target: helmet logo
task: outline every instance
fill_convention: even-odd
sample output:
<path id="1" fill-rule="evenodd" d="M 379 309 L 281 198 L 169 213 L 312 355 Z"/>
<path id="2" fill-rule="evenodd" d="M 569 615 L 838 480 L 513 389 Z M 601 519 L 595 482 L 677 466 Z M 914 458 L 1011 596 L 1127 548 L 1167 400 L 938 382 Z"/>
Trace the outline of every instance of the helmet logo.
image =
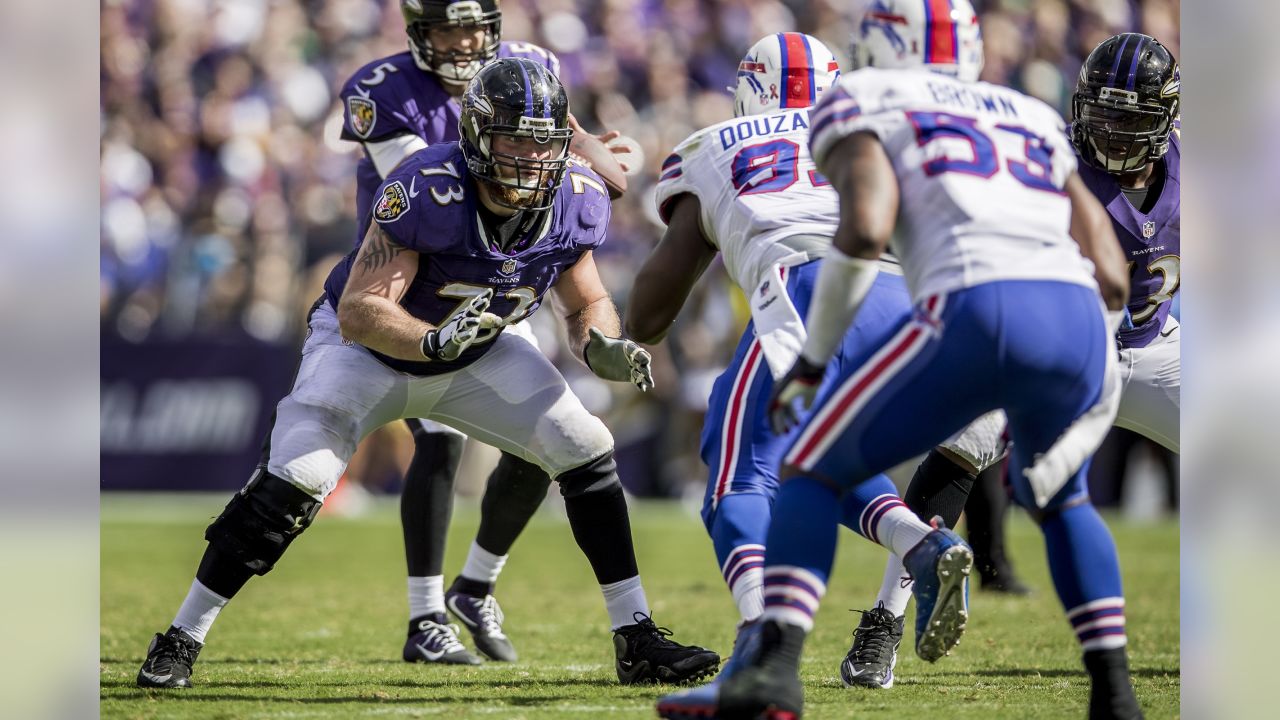
<path id="1" fill-rule="evenodd" d="M 493 108 L 488 98 L 482 95 L 471 95 L 471 103 L 475 111 L 480 114 L 487 116 L 493 116 Z"/>
<path id="2" fill-rule="evenodd" d="M 480 22 L 483 11 L 479 3 L 474 0 L 464 0 L 449 4 L 446 9 L 446 16 L 450 23 L 458 24 L 469 23 L 476 23 Z M 412 2 L 417 2 L 420 0 L 408 0 Z"/>
<path id="3" fill-rule="evenodd" d="M 419 14 L 423 12 L 423 9 L 421 4 L 421 0 L 402 0 L 403 6 L 409 10 Z"/>
<path id="4" fill-rule="evenodd" d="M 376 104 L 370 99 L 358 96 L 352 96 L 347 99 L 348 113 L 352 129 L 360 138 L 368 138 L 373 129 L 376 122 Z"/>
<path id="5" fill-rule="evenodd" d="M 1161 96 L 1164 97 L 1178 94 L 1180 91 L 1180 72 L 1175 66 L 1175 69 L 1172 77 L 1161 90 Z"/>

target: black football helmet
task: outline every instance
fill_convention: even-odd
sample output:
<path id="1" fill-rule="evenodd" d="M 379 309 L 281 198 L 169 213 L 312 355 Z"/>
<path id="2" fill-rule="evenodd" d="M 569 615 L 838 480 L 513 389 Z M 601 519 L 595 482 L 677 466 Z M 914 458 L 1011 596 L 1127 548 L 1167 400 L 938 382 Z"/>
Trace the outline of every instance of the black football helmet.
<path id="1" fill-rule="evenodd" d="M 462 97 L 459 124 L 461 150 L 473 177 L 487 184 L 492 198 L 501 205 L 520 210 L 544 210 L 551 207 L 568 162 L 568 146 L 573 133 L 568 124 L 569 106 L 566 92 L 559 79 L 543 65 L 527 58 L 505 58 L 485 65 L 468 86 Z"/>
<path id="2" fill-rule="evenodd" d="M 399 0 L 406 26 L 409 46 L 417 66 L 424 71 L 434 73 L 444 82 L 463 85 L 470 81 L 482 66 L 496 57 L 501 40 L 501 14 L 497 0 Z M 470 28 L 483 30 L 483 39 L 476 49 L 465 52 L 438 50 L 431 43 L 430 30 L 443 28 Z"/>
<path id="3" fill-rule="evenodd" d="M 1072 100 L 1073 121 L 1071 137 L 1073 144 L 1085 163 L 1115 174 L 1135 172 L 1166 154 L 1173 124 L 1180 111 L 1180 76 L 1178 64 L 1166 47 L 1154 38 L 1140 33 L 1124 33 L 1107 39 L 1093 50 L 1083 64 Z"/>

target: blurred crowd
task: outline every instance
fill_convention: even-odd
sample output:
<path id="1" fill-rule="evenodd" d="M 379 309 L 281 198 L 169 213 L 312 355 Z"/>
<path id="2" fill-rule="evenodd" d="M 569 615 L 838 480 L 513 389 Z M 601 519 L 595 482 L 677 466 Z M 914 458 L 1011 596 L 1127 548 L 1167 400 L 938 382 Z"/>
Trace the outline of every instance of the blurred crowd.
<path id="1" fill-rule="evenodd" d="M 359 146 L 340 140 L 341 110 L 335 91 L 363 63 L 407 48 L 397 0 L 103 0 L 101 11 L 101 331 L 127 340 L 241 334 L 269 342 L 298 343 L 306 307 L 318 296 L 324 275 L 355 240 L 355 171 Z M 639 142 L 644 159 L 626 197 L 615 203 L 611 233 L 596 259 L 620 307 L 626 302 L 630 279 L 662 231 L 652 200 L 659 165 L 673 146 L 693 131 L 731 116 L 730 91 L 738 59 L 754 41 L 769 33 L 797 30 L 818 36 L 844 64 L 856 0 L 504 0 L 503 39 L 537 42 L 558 54 L 575 116 L 593 133 L 616 128 Z M 703 477 L 695 445 L 711 382 L 723 366 L 745 322 L 745 307 L 720 270 L 713 269 L 655 359 L 658 389 L 646 397 L 599 382 L 560 351 L 556 359 L 589 407 L 605 416 L 618 439 L 620 461 L 630 456 L 639 491 L 670 495 L 687 481 Z M 1179 0 L 977 0 L 987 54 L 983 79 L 1012 86 L 1067 112 L 1080 61 L 1099 41 L 1116 32 L 1136 30 L 1155 35 L 1178 56 Z M 556 355 L 553 319 L 538 314 L 544 348 Z"/>

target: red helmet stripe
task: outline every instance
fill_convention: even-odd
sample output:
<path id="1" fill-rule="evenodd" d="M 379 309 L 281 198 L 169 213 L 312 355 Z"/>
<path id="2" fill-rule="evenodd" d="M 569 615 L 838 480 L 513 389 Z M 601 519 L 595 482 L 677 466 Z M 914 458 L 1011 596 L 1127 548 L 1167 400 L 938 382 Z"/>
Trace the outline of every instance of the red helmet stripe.
<path id="1" fill-rule="evenodd" d="M 812 106 L 814 93 L 812 73 L 812 61 L 807 43 L 800 33 L 782 33 L 781 37 L 782 41 L 782 52 L 784 93 L 781 108 L 798 108 Z"/>
<path id="2" fill-rule="evenodd" d="M 951 16 L 952 8 L 952 0 L 925 0 L 926 18 L 926 44 L 924 56 L 924 63 L 953 64 L 958 63 L 957 40 L 957 27 Z"/>

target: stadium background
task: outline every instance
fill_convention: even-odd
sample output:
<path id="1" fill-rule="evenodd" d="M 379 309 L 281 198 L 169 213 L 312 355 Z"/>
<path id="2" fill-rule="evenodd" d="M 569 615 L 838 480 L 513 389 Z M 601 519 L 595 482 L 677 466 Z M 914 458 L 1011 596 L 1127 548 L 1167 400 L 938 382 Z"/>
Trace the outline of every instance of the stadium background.
<path id="1" fill-rule="evenodd" d="M 241 486 L 252 464 L 270 409 L 287 388 L 303 331 L 302 320 L 325 275 L 354 239 L 356 145 L 338 139 L 341 109 L 335 95 L 343 80 L 369 60 L 405 50 L 403 23 L 395 0 L 106 0 L 101 7 L 101 159 L 102 489 L 229 489 Z M 615 207 L 609 239 L 596 258 L 617 303 L 624 307 L 632 275 L 662 232 L 651 199 L 658 166 L 670 148 L 694 130 L 731 116 L 730 93 L 738 58 L 758 37 L 794 29 L 822 38 L 844 63 L 855 2 L 754 0 L 503 1 L 503 38 L 540 44 L 558 54 L 574 112 L 588 130 L 618 129 L 640 142 L 645 163 Z M 700 494 L 703 472 L 696 446 L 706 397 L 745 321 L 738 294 L 716 267 L 700 286 L 666 344 L 655 351 L 657 390 L 645 395 L 597 380 L 562 350 L 550 311 L 534 316 L 545 348 L 589 406 L 604 417 L 618 440 L 622 480 L 640 495 Z M 1157 36 L 1179 56 L 1179 0 L 977 0 L 987 54 L 983 79 L 1016 87 L 1067 112 L 1075 74 L 1088 50 L 1116 31 L 1137 30 Z M 351 476 L 373 490 L 394 491 L 412 446 L 398 425 L 373 435 L 352 464 Z M 1128 437 L 1116 436 L 1094 468 L 1099 497 L 1115 496 L 1116 481 L 1136 474 L 1125 460 L 1140 459 L 1137 476 L 1158 477 L 1177 464 L 1142 443 L 1130 454 Z M 463 493 L 475 493 L 493 455 L 476 447 L 464 467 Z M 1146 507 L 1164 505 L 1150 481 Z"/>

